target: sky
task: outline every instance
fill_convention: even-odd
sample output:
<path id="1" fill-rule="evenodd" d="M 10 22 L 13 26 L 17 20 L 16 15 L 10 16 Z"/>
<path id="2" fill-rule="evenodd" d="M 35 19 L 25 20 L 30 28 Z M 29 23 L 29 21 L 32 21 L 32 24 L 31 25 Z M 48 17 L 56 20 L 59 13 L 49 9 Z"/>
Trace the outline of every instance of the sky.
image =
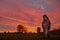
<path id="1" fill-rule="evenodd" d="M 4 31 L 8 32 L 6 31 L 15 32 L 17 31 L 17 25 L 19 25 L 19 24 L 24 26 L 25 27 L 26 27 L 28 32 L 35 32 L 36 33 L 37 26 L 38 27 L 42 28 L 41 29 L 41 31 L 43 31 L 42 26 L 43 15 L 46 14 L 49 18 L 51 22 L 51 26 L 50 30 L 58 29 L 60 25 L 60 0 L 0 0 L 0 32 L 4 32 Z"/>

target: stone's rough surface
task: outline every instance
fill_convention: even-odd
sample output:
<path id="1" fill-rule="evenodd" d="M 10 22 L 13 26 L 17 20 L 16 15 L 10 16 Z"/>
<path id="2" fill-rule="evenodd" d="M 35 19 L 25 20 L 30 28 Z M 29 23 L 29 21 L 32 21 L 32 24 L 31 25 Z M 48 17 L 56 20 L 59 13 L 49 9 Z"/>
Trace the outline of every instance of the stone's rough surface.
<path id="1" fill-rule="evenodd" d="M 43 20 L 42 25 L 45 36 L 46 38 L 48 35 L 51 24 L 49 18 L 48 19 L 47 15 L 43 15 Z"/>

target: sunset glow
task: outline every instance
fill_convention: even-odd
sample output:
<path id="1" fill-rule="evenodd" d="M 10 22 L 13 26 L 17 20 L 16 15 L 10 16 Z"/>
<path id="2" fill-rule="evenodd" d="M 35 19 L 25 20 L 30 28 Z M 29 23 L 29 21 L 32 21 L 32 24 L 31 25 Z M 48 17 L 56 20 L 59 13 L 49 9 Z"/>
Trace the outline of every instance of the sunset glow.
<path id="1" fill-rule="evenodd" d="M 6 32 L 4 31 L 9 32 L 7 31 L 12 32 L 16 32 L 17 30 L 17 25 L 20 25 L 18 24 L 22 25 L 27 28 L 27 32 L 31 32 L 36 33 L 37 27 L 40 27 L 41 29 L 41 33 L 43 31 L 42 26 L 43 15 L 46 14 L 49 18 L 51 22 L 52 26 L 51 24 L 51 29 L 49 30 L 54 30 L 56 28 L 57 30 L 60 26 L 60 0 L 0 0 L 0 32 Z"/>

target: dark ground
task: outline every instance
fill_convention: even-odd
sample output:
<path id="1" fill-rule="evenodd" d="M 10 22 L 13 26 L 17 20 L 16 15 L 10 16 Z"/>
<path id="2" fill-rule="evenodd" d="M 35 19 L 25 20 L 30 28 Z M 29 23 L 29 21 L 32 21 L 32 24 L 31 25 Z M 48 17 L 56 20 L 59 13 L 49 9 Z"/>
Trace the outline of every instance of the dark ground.
<path id="1" fill-rule="evenodd" d="M 40 35 L 32 33 L 34 34 L 31 33 L 27 34 L 14 33 L 0 33 L 0 40 L 60 40 L 60 31 L 51 31 L 50 34 L 50 38 L 44 38 L 43 33 L 40 33 Z"/>

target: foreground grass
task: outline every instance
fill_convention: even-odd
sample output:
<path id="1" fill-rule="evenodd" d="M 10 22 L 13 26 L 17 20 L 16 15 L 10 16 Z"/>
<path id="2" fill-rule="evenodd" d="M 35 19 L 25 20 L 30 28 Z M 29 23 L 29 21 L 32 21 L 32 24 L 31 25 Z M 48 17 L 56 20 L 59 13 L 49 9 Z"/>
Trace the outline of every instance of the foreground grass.
<path id="1" fill-rule="evenodd" d="M 0 33 L 0 40 L 60 40 L 60 35 L 59 31 L 57 35 L 57 33 L 54 33 L 50 34 L 50 38 L 44 38 L 43 34 L 40 34 L 40 35 L 29 33 L 31 34 L 24 34 L 12 33 Z"/>

